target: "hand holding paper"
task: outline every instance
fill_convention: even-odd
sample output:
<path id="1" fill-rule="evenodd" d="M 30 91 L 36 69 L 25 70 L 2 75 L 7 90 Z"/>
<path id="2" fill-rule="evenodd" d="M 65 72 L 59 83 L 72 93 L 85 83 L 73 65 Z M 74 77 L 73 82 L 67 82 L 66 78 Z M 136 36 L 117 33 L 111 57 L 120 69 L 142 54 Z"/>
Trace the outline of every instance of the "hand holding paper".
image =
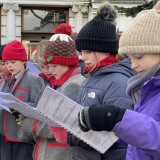
<path id="1" fill-rule="evenodd" d="M 67 136 L 68 132 L 63 128 L 59 127 L 50 127 L 50 129 L 52 132 L 57 142 L 64 144 L 67 144 Z"/>

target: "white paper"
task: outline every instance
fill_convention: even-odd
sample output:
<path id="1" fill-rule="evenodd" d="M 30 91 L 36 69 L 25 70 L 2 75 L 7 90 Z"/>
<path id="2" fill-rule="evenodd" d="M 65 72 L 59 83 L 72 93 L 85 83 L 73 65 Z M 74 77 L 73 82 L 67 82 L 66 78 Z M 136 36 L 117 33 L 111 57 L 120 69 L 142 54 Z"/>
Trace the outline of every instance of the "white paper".
<path id="1" fill-rule="evenodd" d="M 49 125 L 55 126 L 59 125 L 63 127 L 76 136 L 88 144 L 101 153 L 103 153 L 108 149 L 109 149 L 112 144 L 118 140 L 118 139 L 113 132 L 105 132 L 107 131 L 97 132 L 93 131 L 85 132 L 81 131 L 81 130 L 78 125 L 78 113 L 84 108 L 78 104 L 55 90 L 49 87 L 46 87 L 36 108 L 36 109 L 19 100 L 11 94 L 10 93 L 6 93 L 0 92 L 0 107 L 7 110 L 9 112 L 11 108 L 17 111 L 27 117 L 31 117 L 32 118 L 37 119 Z"/>
<path id="2" fill-rule="evenodd" d="M 97 132 L 93 131 L 85 132 L 81 131 L 81 130 L 78 125 L 78 114 L 82 109 L 83 107 L 78 104 L 60 93 L 49 87 L 46 87 L 40 100 L 37 106 L 37 110 L 47 116 L 47 117 L 63 127 L 76 136 L 88 144 L 98 151 L 102 153 L 104 153 L 108 148 L 109 150 L 110 146 L 118 140 L 118 137 L 112 132 L 105 132 L 107 131 Z"/>
<path id="3" fill-rule="evenodd" d="M 40 112 L 35 109 L 37 108 L 34 108 L 25 103 L 21 101 L 11 94 L 9 93 L 0 92 L 0 108 L 7 110 L 9 112 L 11 112 L 11 109 L 15 109 L 13 110 L 17 111 L 26 117 L 28 117 L 32 118 L 37 119 L 49 125 L 51 125 L 51 124 L 55 126 L 57 126 L 57 124 L 50 120 L 44 115 Z"/>

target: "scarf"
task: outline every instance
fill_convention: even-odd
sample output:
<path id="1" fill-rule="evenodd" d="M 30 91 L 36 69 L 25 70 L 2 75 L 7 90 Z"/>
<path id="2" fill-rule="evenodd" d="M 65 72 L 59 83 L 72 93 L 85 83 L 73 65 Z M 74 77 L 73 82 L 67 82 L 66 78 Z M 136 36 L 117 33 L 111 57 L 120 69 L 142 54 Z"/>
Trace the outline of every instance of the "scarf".
<path id="1" fill-rule="evenodd" d="M 44 80 L 49 81 L 49 79 L 44 73 L 40 73 L 39 76 L 43 78 Z"/>
<path id="2" fill-rule="evenodd" d="M 159 64 L 154 65 L 150 70 L 149 70 L 144 74 L 139 74 L 134 76 L 129 79 L 128 83 L 127 90 L 126 89 L 128 96 L 129 96 L 133 99 L 134 103 L 136 103 L 140 97 L 141 95 L 141 90 L 142 86 L 148 79 L 149 78 L 153 76 L 155 76 L 160 73 L 158 73 L 159 68 Z"/>
<path id="3" fill-rule="evenodd" d="M 53 76 L 49 77 L 48 77 L 43 73 L 40 73 L 39 76 L 43 78 L 45 80 L 50 83 L 51 86 L 52 82 L 55 78 Z"/>
<path id="4" fill-rule="evenodd" d="M 93 70 L 103 67 L 111 65 L 117 62 L 116 58 L 114 57 L 116 56 L 111 55 L 106 58 L 100 61 L 95 67 L 94 69 L 94 66 L 89 67 L 85 66 L 85 71 L 88 73 L 92 71 Z"/>
<path id="5" fill-rule="evenodd" d="M 65 82 L 66 81 L 70 78 L 73 72 L 78 66 L 77 64 L 77 66 L 71 67 L 62 75 L 60 79 L 57 79 L 53 78 L 50 82 L 52 88 L 56 89 L 58 87 L 62 86 Z M 77 74 L 81 72 L 79 70 L 79 72 Z"/>

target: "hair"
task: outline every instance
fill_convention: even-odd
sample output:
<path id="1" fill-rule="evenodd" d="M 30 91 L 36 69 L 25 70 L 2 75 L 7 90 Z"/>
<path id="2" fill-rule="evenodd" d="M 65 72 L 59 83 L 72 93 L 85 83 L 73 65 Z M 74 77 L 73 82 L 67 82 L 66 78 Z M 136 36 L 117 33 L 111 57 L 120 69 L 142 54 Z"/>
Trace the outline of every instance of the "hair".
<path id="1" fill-rule="evenodd" d="M 0 43 L 0 60 L 2 60 L 2 53 L 5 46 L 6 45 L 1 45 Z"/>
<path id="2" fill-rule="evenodd" d="M 37 47 L 37 51 L 34 57 L 34 58 L 36 61 L 37 62 L 42 61 L 42 59 L 45 54 L 45 48 L 47 44 L 49 41 L 50 40 L 41 40 Z"/>

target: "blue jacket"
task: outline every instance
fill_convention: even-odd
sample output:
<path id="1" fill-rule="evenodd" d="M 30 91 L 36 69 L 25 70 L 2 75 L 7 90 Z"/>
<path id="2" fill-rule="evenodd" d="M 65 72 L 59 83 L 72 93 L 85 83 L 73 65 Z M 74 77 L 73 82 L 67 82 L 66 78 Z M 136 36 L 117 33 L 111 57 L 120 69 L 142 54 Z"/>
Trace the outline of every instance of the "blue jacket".
<path id="1" fill-rule="evenodd" d="M 128 58 L 124 60 L 109 66 L 103 67 L 100 68 L 93 72 L 84 82 L 81 86 L 78 95 L 78 103 L 84 107 L 89 106 L 93 104 L 101 105 L 106 104 L 110 104 L 122 107 L 128 108 L 132 108 L 133 106 L 132 100 L 126 95 L 127 82 L 129 78 L 135 74 L 135 73 L 131 68 L 130 62 Z M 86 155 L 81 159 L 86 160 L 92 159 L 93 160 L 105 159 L 106 158 L 102 158 L 100 153 L 94 150 L 90 147 L 88 146 L 77 138 L 72 135 L 68 135 L 68 141 L 70 145 L 75 146 L 74 150 L 78 153 L 81 154 Z M 117 156 L 117 151 L 115 155 L 115 153 L 110 153 L 113 154 L 108 156 Z M 77 146 L 81 146 L 81 150 L 77 147 L 77 150 L 76 147 Z M 116 143 L 115 148 L 119 147 Z M 122 154 L 121 150 L 118 154 Z M 108 151 L 105 153 L 109 154 Z"/>
<path id="2" fill-rule="evenodd" d="M 130 61 L 127 59 L 124 60 L 110 66 L 102 67 L 97 70 L 93 73 L 91 75 L 81 86 L 78 96 L 78 103 L 85 107 L 85 106 L 89 106 L 93 104 L 101 105 L 104 104 L 111 104 L 117 106 L 132 108 L 132 101 L 126 94 L 127 82 L 129 78 L 135 74 L 131 68 L 130 67 Z"/>
<path id="3" fill-rule="evenodd" d="M 116 125 L 114 129 L 116 135 L 125 142 L 129 144 L 128 147 L 126 160 L 160 160 L 160 97 L 160 77 L 151 77 L 153 78 L 149 78 L 147 82 L 145 82 L 142 88 L 141 93 L 141 97 L 138 102 L 135 106 L 135 111 L 131 111 L 127 110 L 127 111 L 123 117 L 122 121 L 117 124 Z"/>

